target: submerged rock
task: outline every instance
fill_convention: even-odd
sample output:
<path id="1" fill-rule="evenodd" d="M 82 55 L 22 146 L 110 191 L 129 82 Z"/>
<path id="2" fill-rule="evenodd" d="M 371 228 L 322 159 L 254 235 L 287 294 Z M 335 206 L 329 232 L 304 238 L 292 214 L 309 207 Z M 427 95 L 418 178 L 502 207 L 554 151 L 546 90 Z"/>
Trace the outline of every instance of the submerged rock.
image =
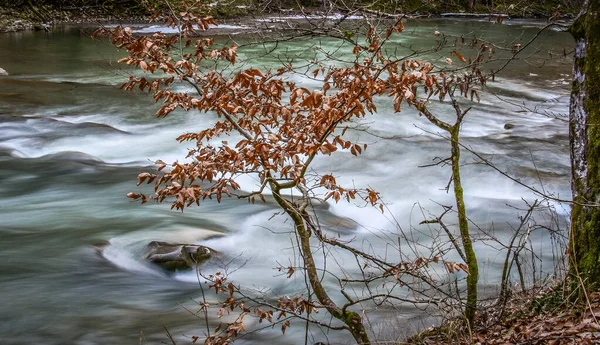
<path id="1" fill-rule="evenodd" d="M 0 68 L 0 76 L 8 76 L 8 72 L 2 68 Z"/>
<path id="2" fill-rule="evenodd" d="M 205 246 L 192 244 L 176 244 L 165 242 L 153 241 L 148 244 L 148 250 L 147 259 L 151 262 L 169 271 L 184 270 L 188 270 L 193 268 L 196 266 L 205 262 L 209 259 L 218 255 L 218 253 L 212 249 Z"/>
<path id="3" fill-rule="evenodd" d="M 504 126 L 504 129 L 508 130 L 514 128 L 515 126 L 515 125 L 510 123 L 506 123 Z"/>
<path id="4" fill-rule="evenodd" d="M 51 27 L 50 25 L 43 23 L 37 23 L 33 24 L 34 31 L 42 31 L 49 32 Z"/>
<path id="5" fill-rule="evenodd" d="M 350 218 L 333 214 L 329 212 L 325 213 L 320 211 L 317 215 L 318 222 L 322 225 L 325 225 L 328 229 L 341 234 L 348 234 L 355 230 L 359 224 L 354 220 Z"/>

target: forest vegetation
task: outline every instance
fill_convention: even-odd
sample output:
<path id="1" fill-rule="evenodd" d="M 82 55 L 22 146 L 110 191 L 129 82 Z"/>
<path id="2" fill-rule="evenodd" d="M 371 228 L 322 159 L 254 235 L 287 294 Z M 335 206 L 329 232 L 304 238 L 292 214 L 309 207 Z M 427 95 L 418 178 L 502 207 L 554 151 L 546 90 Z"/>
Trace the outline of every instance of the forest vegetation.
<path id="1" fill-rule="evenodd" d="M 218 18 L 229 18 L 247 15 L 254 15 L 278 12 L 285 10 L 335 10 L 352 11 L 360 9 L 376 12 L 392 14 L 407 13 L 417 15 L 437 15 L 448 12 L 493 13 L 500 13 L 515 17 L 530 17 L 547 18 L 553 16 L 569 16 L 573 17 L 578 13 L 582 0 L 550 0 L 526 2 L 515 0 L 498 1 L 488 0 L 449 0 L 433 1 L 411 0 L 387 0 L 381 1 L 359 0 L 348 2 L 313 0 L 248 0 L 208 1 L 203 2 L 210 5 L 210 14 Z M 146 15 L 149 9 L 165 8 L 164 2 L 159 0 L 6 0 L 0 6 L 5 11 L 11 10 L 26 14 L 43 21 L 52 20 L 49 16 L 42 13 L 40 9 L 55 10 L 54 15 L 65 16 L 69 14 L 79 16 L 88 14 L 103 17 L 122 18 Z M 177 6 L 178 1 L 171 1 L 173 6 Z"/>

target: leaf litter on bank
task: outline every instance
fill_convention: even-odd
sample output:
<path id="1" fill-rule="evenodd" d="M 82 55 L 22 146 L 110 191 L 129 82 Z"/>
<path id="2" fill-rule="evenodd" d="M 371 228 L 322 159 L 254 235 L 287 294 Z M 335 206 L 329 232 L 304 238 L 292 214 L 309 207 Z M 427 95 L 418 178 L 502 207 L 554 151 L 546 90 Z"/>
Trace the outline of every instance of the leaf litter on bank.
<path id="1" fill-rule="evenodd" d="M 559 291 L 546 291 L 533 296 L 531 292 L 510 298 L 504 307 L 496 304 L 479 312 L 476 328 L 473 336 L 469 337 L 465 334 L 458 335 L 460 331 L 450 332 L 442 326 L 434 330 L 428 330 L 426 335 L 411 338 L 408 342 L 428 345 L 449 344 L 463 344 L 502 345 L 506 344 L 549 345 L 578 344 L 585 345 L 600 344 L 600 292 L 591 293 L 588 297 L 589 301 L 585 306 L 574 304 L 568 301 L 568 296 L 562 296 Z M 560 301 L 549 309 L 536 307 L 536 303 L 554 293 L 560 295 L 553 297 Z"/>

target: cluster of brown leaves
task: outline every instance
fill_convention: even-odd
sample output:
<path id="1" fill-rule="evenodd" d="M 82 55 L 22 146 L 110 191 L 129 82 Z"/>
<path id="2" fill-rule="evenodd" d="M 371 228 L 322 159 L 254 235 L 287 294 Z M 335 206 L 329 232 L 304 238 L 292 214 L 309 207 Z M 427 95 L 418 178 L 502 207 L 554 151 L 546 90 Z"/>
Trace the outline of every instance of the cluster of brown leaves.
<path id="1" fill-rule="evenodd" d="M 159 33 L 148 36 L 135 36 L 129 28 L 116 27 L 112 30 L 104 29 L 97 31 L 94 35 L 108 35 L 114 45 L 128 53 L 120 62 L 139 67 L 144 77 L 131 76 L 121 87 L 127 90 L 139 89 L 152 95 L 155 101 L 163 103 L 156 115 L 163 118 L 179 108 L 213 113 L 220 119 L 210 128 L 181 135 L 177 140 L 195 142 L 195 147 L 190 149 L 185 163 L 175 162 L 168 167 L 163 161 L 156 161 L 160 174 L 141 173 L 138 182 L 154 183 L 154 195 L 150 196 L 140 193 L 131 193 L 127 196 L 145 203 L 150 199 L 160 202 L 172 200 L 172 208 L 182 210 L 207 198 L 216 198 L 219 202 L 223 195 L 232 196 L 240 187 L 235 181 L 239 175 L 256 174 L 264 187 L 268 182 L 285 183 L 289 186 L 307 185 L 306 172 L 315 155 L 330 155 L 339 150 L 346 150 L 356 156 L 362 154 L 368 146 L 343 139 L 347 122 L 377 111 L 374 96 L 387 96 L 393 100 L 395 110 L 399 112 L 402 101 L 422 111 L 426 110 L 428 98 L 435 96 L 443 100 L 457 88 L 464 94 L 479 95 L 472 89 L 479 72 L 451 76 L 433 73 L 433 64 L 417 60 L 386 60 L 381 55 L 382 45 L 393 33 L 401 33 L 404 28 L 400 20 L 381 37 L 373 27 L 367 32 L 368 56 L 363 61 L 359 61 L 363 47 L 356 47 L 357 62 L 350 66 L 315 68 L 313 78 L 321 77 L 322 87 L 310 90 L 285 80 L 285 74 L 295 70 L 291 64 L 274 71 L 263 71 L 251 68 L 231 75 L 201 68 L 203 60 L 224 60 L 233 65 L 237 55 L 235 46 L 213 49 L 214 41 L 207 38 L 190 38 L 197 31 L 203 31 L 216 24 L 213 18 L 195 15 L 190 11 L 184 11 L 177 16 L 171 15 L 164 19 L 165 24 L 180 28 L 181 34 L 171 36 Z M 352 200 L 360 198 L 367 204 L 384 208 L 378 193 L 370 189 L 363 190 L 338 186 L 332 175 L 323 175 L 318 184 L 328 190 L 325 198 Z M 226 140 L 215 146 L 210 140 L 233 133 L 240 134 L 242 139 L 231 145 Z M 183 83 L 191 87 L 193 92 L 172 92 L 173 83 Z M 254 199 L 255 195 L 263 200 L 262 190 L 244 196 Z M 460 53 L 454 52 L 461 61 L 467 61 Z"/>
<path id="2" fill-rule="evenodd" d="M 238 288 L 233 283 L 229 282 L 226 276 L 220 272 L 218 272 L 207 277 L 210 282 L 209 289 L 214 289 L 216 294 L 222 293 L 228 296 L 221 306 L 216 316 L 220 318 L 239 307 L 240 311 L 233 322 L 220 323 L 211 334 L 207 334 L 203 344 L 207 345 L 226 345 L 232 343 L 238 335 L 246 329 L 244 318 L 250 313 L 250 309 L 246 308 L 242 303 L 238 303 L 234 295 Z M 206 311 L 209 306 L 206 302 L 200 305 L 200 311 Z M 201 338 L 197 336 L 192 336 L 192 344 L 194 344 Z"/>
<path id="3" fill-rule="evenodd" d="M 550 345 L 571 344 L 591 345 L 600 343 L 600 292 L 591 293 L 591 306 L 585 306 L 583 312 L 580 308 L 570 308 L 566 304 L 557 310 L 540 314 L 534 311 L 530 312 L 523 317 L 510 319 L 493 328 L 480 330 L 476 335 L 476 340 L 482 345 L 487 344 L 491 345 L 510 344 Z"/>
<path id="4" fill-rule="evenodd" d="M 246 314 L 242 313 L 237 317 L 235 321 L 230 323 L 224 324 L 219 324 L 216 328 L 213 334 L 208 335 L 204 341 L 204 345 L 225 345 L 230 344 L 234 341 L 236 336 L 237 336 L 246 329 L 244 324 L 243 319 Z M 193 337 L 192 344 L 195 344 L 200 337 Z"/>
<path id="5" fill-rule="evenodd" d="M 264 321 L 270 323 L 272 328 L 280 324 L 283 335 L 291 324 L 289 319 L 290 315 L 296 317 L 318 312 L 318 306 L 311 302 L 299 296 L 291 297 L 285 296 L 279 298 L 276 305 L 270 305 L 265 303 L 263 307 L 247 307 L 245 303 L 248 299 L 241 292 L 241 290 L 231 282 L 229 282 L 227 276 L 220 272 L 205 277 L 210 281 L 209 288 L 214 290 L 216 294 L 224 294 L 227 298 L 222 302 L 217 315 L 217 319 L 235 312 L 236 317 L 233 322 L 227 322 L 219 324 L 214 330 L 212 334 L 207 335 L 204 345 L 223 345 L 230 344 L 245 328 L 244 319 L 248 316 L 254 316 L 260 324 Z M 207 304 L 200 304 L 200 312 L 205 310 L 210 306 Z M 197 342 L 200 337 L 194 336 L 193 343 Z M 278 316 L 273 317 L 276 311 Z"/>
<path id="6" fill-rule="evenodd" d="M 383 277 L 392 277 L 403 285 L 403 284 L 400 278 L 403 274 L 409 273 L 413 275 L 421 269 L 428 268 L 430 264 L 434 264 L 443 263 L 446 270 L 450 273 L 457 273 L 461 271 L 465 272 L 466 274 L 470 274 L 468 267 L 465 263 L 459 263 L 451 261 L 446 261 L 438 256 L 434 256 L 433 258 L 418 257 L 414 260 L 409 262 L 402 262 L 394 266 L 389 268 L 382 273 Z"/>

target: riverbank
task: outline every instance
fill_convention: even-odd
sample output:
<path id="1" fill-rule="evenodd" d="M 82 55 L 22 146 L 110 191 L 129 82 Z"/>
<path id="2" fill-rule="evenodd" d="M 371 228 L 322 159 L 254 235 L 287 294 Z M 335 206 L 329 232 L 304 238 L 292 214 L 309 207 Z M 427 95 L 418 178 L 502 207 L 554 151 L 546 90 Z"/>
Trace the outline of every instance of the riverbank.
<path id="1" fill-rule="evenodd" d="M 435 345 L 458 344 L 480 344 L 493 345 L 516 344 L 530 344 L 534 345 L 549 344 L 555 345 L 566 344 L 600 344 L 600 292 L 592 292 L 578 299 L 574 298 L 568 284 L 563 282 L 551 288 L 533 288 L 524 292 L 516 293 L 504 304 L 496 303 L 480 310 L 473 333 L 469 334 L 465 329 L 460 327 L 460 322 L 456 320 L 451 320 L 437 327 L 433 327 L 413 336 L 406 341 L 410 344 Z"/>
<path id="2" fill-rule="evenodd" d="M 42 30 L 49 31 L 52 26 L 62 24 L 97 23 L 112 23 L 124 21 L 129 22 L 147 21 L 147 17 L 141 13 L 139 9 L 120 10 L 118 13 L 108 13 L 102 9 L 90 8 L 59 8 L 52 6 L 45 5 L 37 6 L 29 6 L 11 7 L 0 4 L 0 33 L 4 33 L 34 30 Z"/>
<path id="3" fill-rule="evenodd" d="M 573 18 L 579 10 L 578 0 L 553 0 L 540 3 L 523 4 L 519 2 L 508 1 L 496 6 L 475 5 L 469 10 L 458 3 L 435 2 L 425 3 L 405 0 L 401 4 L 391 7 L 385 2 L 380 3 L 376 6 L 364 6 L 359 4 L 357 8 L 341 8 L 332 7 L 326 11 L 318 7 L 305 7 L 294 4 L 286 5 L 282 3 L 277 7 L 264 5 L 250 0 L 238 0 L 225 4 L 217 2 L 207 5 L 207 13 L 219 19 L 238 20 L 244 21 L 246 17 L 277 15 L 295 16 L 318 15 L 322 16 L 335 14 L 342 16 L 346 15 L 353 16 L 360 15 L 390 17 L 396 17 L 404 14 L 410 17 L 475 17 L 488 16 L 496 18 L 500 16 L 508 18 Z M 148 22 L 148 9 L 140 5 L 136 6 L 104 7 L 95 6 L 79 7 L 60 7 L 49 5 L 32 5 L 10 6 L 5 4 L 0 6 L 0 33 L 33 30 L 44 30 L 49 31 L 52 26 L 62 24 L 95 23 Z"/>

